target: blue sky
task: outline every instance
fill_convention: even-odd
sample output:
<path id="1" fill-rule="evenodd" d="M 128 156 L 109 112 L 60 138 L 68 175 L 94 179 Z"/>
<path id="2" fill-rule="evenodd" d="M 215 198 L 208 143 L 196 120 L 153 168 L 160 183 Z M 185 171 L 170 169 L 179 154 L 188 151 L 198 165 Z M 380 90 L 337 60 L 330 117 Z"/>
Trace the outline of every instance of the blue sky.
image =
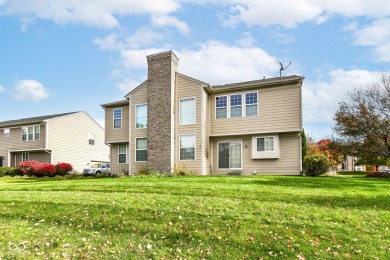
<path id="1" fill-rule="evenodd" d="M 334 113 L 347 92 L 377 80 L 380 73 L 390 71 L 390 6 L 387 0 L 317 0 L 274 1 L 260 0 L 104 0 L 62 1 L 42 0 L 36 1 L 14 0 L 0 0 L 0 30 L 1 34 L 0 61 L 0 121 L 57 113 L 76 111 L 86 111 L 100 123 L 104 124 L 104 112 L 100 104 L 119 100 L 146 78 L 146 55 L 172 49 L 179 58 L 179 72 L 214 85 L 273 77 L 278 74 L 280 60 L 285 66 L 291 61 L 291 66 L 282 74 L 287 75 L 297 74 L 305 77 L 303 88 L 303 106 L 304 128 L 315 139 L 324 138 L 331 134 Z"/>

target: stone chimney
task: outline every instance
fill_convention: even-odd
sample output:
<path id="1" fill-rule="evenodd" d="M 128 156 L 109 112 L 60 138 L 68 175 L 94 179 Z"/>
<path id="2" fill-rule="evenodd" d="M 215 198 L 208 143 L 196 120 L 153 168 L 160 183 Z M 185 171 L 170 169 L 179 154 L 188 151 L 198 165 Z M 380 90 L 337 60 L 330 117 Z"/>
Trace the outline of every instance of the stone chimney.
<path id="1" fill-rule="evenodd" d="M 177 71 L 178 59 L 172 51 L 169 51 L 148 56 L 147 55 L 148 71 L 148 131 L 147 135 L 148 143 L 148 163 L 150 167 L 162 172 L 172 172 L 174 165 L 174 115 L 175 91 L 175 72 Z"/>

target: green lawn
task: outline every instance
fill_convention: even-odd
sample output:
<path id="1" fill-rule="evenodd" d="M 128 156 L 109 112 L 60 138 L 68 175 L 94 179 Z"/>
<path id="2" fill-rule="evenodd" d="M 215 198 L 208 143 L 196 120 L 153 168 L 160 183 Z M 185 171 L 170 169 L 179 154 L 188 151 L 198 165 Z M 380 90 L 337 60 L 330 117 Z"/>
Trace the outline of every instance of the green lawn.
<path id="1" fill-rule="evenodd" d="M 73 180 L 61 180 L 54 178 L 0 178 L 0 259 L 160 259 L 164 258 L 211 259 L 257 259 L 261 258 L 312 259 L 328 259 L 332 258 L 349 259 L 390 259 L 390 180 L 356 176 L 328 177 L 290 177 L 260 176 L 250 177 L 228 176 L 209 176 L 205 177 L 89 178 Z"/>

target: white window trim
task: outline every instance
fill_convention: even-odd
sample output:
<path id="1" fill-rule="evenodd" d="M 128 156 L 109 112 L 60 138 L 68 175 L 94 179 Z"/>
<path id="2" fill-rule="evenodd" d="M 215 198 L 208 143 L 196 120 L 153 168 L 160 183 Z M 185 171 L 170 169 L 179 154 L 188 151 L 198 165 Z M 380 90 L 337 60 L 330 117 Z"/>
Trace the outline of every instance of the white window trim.
<path id="1" fill-rule="evenodd" d="M 134 150 L 135 148 L 134 158 L 134 162 L 138 163 L 147 162 L 147 160 L 145 161 L 137 161 L 137 152 L 136 154 L 137 150 L 137 139 L 146 139 L 147 141 L 147 137 L 136 137 L 135 139 L 135 143 Z M 147 151 L 148 151 L 147 147 L 146 150 Z"/>
<path id="2" fill-rule="evenodd" d="M 196 134 L 194 133 L 190 133 L 186 134 L 180 134 L 179 137 L 179 161 L 195 161 L 196 159 Z M 182 147 L 180 145 L 181 136 L 187 136 L 189 135 L 193 135 L 194 137 L 194 159 L 190 159 L 182 160 L 180 157 L 180 150 Z"/>
<path id="3" fill-rule="evenodd" d="M 229 108 L 229 112 L 228 116 L 230 116 L 227 118 L 238 118 L 245 117 L 244 112 L 243 95 L 245 98 L 245 94 L 241 93 L 232 93 L 231 95 L 230 93 L 228 100 Z M 241 116 L 239 117 L 232 117 L 231 114 L 231 108 L 234 107 L 239 107 L 238 105 L 232 106 L 231 105 L 231 96 L 234 95 L 241 95 Z"/>
<path id="4" fill-rule="evenodd" d="M 22 155 L 22 162 L 27 161 L 29 161 L 29 152 L 23 152 Z M 25 157 L 27 157 L 26 161 L 25 159 L 24 161 Z"/>
<path id="5" fill-rule="evenodd" d="M 244 111 L 243 113 L 243 117 L 245 113 L 245 117 L 254 117 L 259 115 L 259 95 L 258 91 L 252 91 L 250 92 L 246 92 L 243 94 L 244 98 L 243 111 Z M 248 116 L 246 114 L 246 105 L 247 107 L 246 100 L 246 94 L 250 94 L 248 93 L 256 93 L 257 98 L 256 107 L 257 107 L 256 112 L 257 112 L 256 115 L 252 115 Z M 255 104 L 251 104 L 249 105 L 253 105 Z"/>
<path id="6" fill-rule="evenodd" d="M 242 170 L 243 168 L 243 147 L 242 140 L 221 140 L 217 142 L 217 169 L 220 170 Z M 219 168 L 219 144 L 222 143 L 229 143 L 229 146 L 232 143 L 240 143 L 241 145 L 241 168 L 230 168 L 230 161 L 229 162 L 229 168 Z M 230 158 L 228 159 L 230 160 Z"/>
<path id="7" fill-rule="evenodd" d="M 191 125 L 196 124 L 196 98 L 194 97 L 188 97 L 190 98 L 185 98 L 179 99 L 179 125 Z M 192 99 L 194 100 L 194 116 L 193 114 L 194 118 L 194 122 L 193 123 L 189 123 L 183 124 L 181 122 L 181 101 L 184 100 L 189 100 Z"/>
<path id="8" fill-rule="evenodd" d="M 135 107 L 134 119 L 135 121 L 134 120 L 135 125 L 135 129 L 147 129 L 147 126 L 145 127 L 137 127 L 137 108 L 138 106 L 142 106 L 146 105 L 147 108 L 148 104 L 146 103 L 139 103 L 141 104 L 136 104 Z M 147 117 L 149 116 L 146 113 Z M 147 125 L 147 121 L 146 120 L 146 125 Z"/>
<path id="9" fill-rule="evenodd" d="M 278 134 L 264 134 L 266 135 L 262 135 L 254 136 L 252 138 L 252 159 L 276 159 L 280 158 L 280 139 Z M 266 137 L 273 137 L 274 139 L 274 151 L 257 151 L 257 139 L 260 138 L 264 138 Z"/>
<path id="10" fill-rule="evenodd" d="M 21 139 L 23 142 L 28 141 L 40 140 L 40 133 L 41 133 L 40 129 L 40 125 L 30 125 L 28 126 L 22 126 L 21 135 Z M 29 139 L 29 135 L 28 128 L 31 127 L 32 127 L 33 131 L 32 130 L 33 139 Z M 26 130 L 26 140 L 23 140 L 23 128 L 27 129 Z M 38 133 L 39 133 L 38 137 L 39 137 L 38 139 L 35 138 L 35 134 Z M 36 132 L 35 129 L 37 127 L 39 128 L 39 132 Z"/>
<path id="11" fill-rule="evenodd" d="M 229 106 L 230 108 L 230 102 L 229 104 L 230 100 L 229 95 L 218 95 L 220 96 L 215 96 L 214 105 L 215 103 L 215 111 L 214 111 L 216 121 L 217 120 L 222 120 L 230 118 L 230 111 Z M 216 101 L 217 97 L 226 97 L 227 99 L 227 107 L 226 105 L 227 113 L 227 117 L 225 118 L 217 118 L 217 106 Z"/>
<path id="12" fill-rule="evenodd" d="M 129 163 L 128 162 L 128 144 L 118 144 L 118 164 L 122 164 L 121 165 Z M 119 155 L 124 153 L 120 153 L 119 145 L 120 146 L 121 145 L 125 145 L 126 149 L 125 157 L 126 159 L 125 163 L 123 163 L 119 162 L 120 157 Z"/>
<path id="13" fill-rule="evenodd" d="M 88 144 L 91 145 L 95 145 L 95 134 L 89 133 L 88 136 Z M 93 144 L 91 144 L 91 139 L 93 142 Z"/>
<path id="14" fill-rule="evenodd" d="M 249 91 L 249 92 L 229 93 L 231 94 L 221 95 L 215 96 L 214 105 L 215 103 L 215 112 L 214 110 L 215 118 L 216 120 L 233 119 L 235 119 L 247 117 L 254 117 L 259 116 L 259 92 L 257 91 Z M 257 93 L 257 101 L 256 105 L 257 109 L 256 111 L 256 115 L 252 115 L 248 116 L 246 114 L 246 94 L 250 94 L 248 93 Z M 231 117 L 231 96 L 234 95 L 238 95 L 241 94 L 241 98 L 242 102 L 241 108 L 242 112 L 241 113 L 241 117 Z M 217 113 L 216 98 L 219 97 L 223 97 L 226 96 L 227 98 L 227 117 L 225 118 L 217 118 Z M 234 106 L 232 107 L 236 107 L 238 106 Z"/>
<path id="15" fill-rule="evenodd" d="M 114 109 L 113 110 L 113 129 L 117 129 L 118 129 L 122 128 L 123 124 L 123 112 L 122 108 L 116 108 Z M 115 125 L 115 119 L 116 121 L 115 114 L 115 110 L 120 110 L 121 112 L 121 116 L 120 121 L 121 119 L 121 123 L 120 127 L 118 127 L 116 128 Z M 117 119 L 119 119 L 118 117 Z"/>

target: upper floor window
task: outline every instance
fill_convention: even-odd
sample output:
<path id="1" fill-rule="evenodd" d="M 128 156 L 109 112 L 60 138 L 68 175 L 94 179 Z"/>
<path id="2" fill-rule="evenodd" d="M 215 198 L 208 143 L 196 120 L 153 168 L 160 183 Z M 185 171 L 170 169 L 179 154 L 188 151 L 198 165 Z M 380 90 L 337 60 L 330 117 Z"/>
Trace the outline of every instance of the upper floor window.
<path id="1" fill-rule="evenodd" d="M 240 94 L 235 94 L 230 96 L 230 113 L 232 118 L 235 117 L 241 117 L 242 115 L 242 95 Z"/>
<path id="2" fill-rule="evenodd" d="M 180 135 L 180 160 L 195 160 L 195 134 L 186 134 L 184 135 Z"/>
<path id="3" fill-rule="evenodd" d="M 141 105 L 136 105 L 136 128 L 147 128 L 147 104 L 139 104 Z"/>
<path id="4" fill-rule="evenodd" d="M 274 137 L 273 136 L 269 136 L 267 137 L 258 137 L 257 140 L 257 151 L 259 152 L 268 151 L 272 152 L 275 151 L 274 141 Z"/>
<path id="5" fill-rule="evenodd" d="M 118 147 L 118 163 L 121 164 L 126 164 L 127 162 L 127 144 L 119 144 Z"/>
<path id="6" fill-rule="evenodd" d="M 8 138 L 10 135 L 10 128 L 4 128 L 3 132 L 4 131 L 3 135 L 4 133 L 4 136 Z"/>
<path id="7" fill-rule="evenodd" d="M 122 128 L 122 109 L 120 108 L 118 109 L 114 109 L 113 112 L 114 128 Z"/>
<path id="8" fill-rule="evenodd" d="M 227 118 L 227 96 L 218 96 L 220 97 L 216 97 L 216 119 L 225 118 Z"/>
<path id="9" fill-rule="evenodd" d="M 180 102 L 180 125 L 195 124 L 195 98 L 190 98 L 186 99 L 181 99 Z"/>
<path id="10" fill-rule="evenodd" d="M 89 145 L 94 145 L 95 143 L 95 135 L 94 134 L 90 134 L 89 133 L 88 138 Z"/>
<path id="11" fill-rule="evenodd" d="M 22 127 L 22 141 L 40 140 L 40 126 L 38 125 L 36 126 L 34 126 Z"/>
<path id="12" fill-rule="evenodd" d="M 246 110 L 246 116 L 256 116 L 257 114 L 257 105 L 258 101 L 257 96 L 257 92 L 250 92 L 252 93 L 247 93 L 245 94 Z"/>
<path id="13" fill-rule="evenodd" d="M 136 138 L 136 161 L 139 162 L 146 162 L 147 160 L 147 138 Z"/>

